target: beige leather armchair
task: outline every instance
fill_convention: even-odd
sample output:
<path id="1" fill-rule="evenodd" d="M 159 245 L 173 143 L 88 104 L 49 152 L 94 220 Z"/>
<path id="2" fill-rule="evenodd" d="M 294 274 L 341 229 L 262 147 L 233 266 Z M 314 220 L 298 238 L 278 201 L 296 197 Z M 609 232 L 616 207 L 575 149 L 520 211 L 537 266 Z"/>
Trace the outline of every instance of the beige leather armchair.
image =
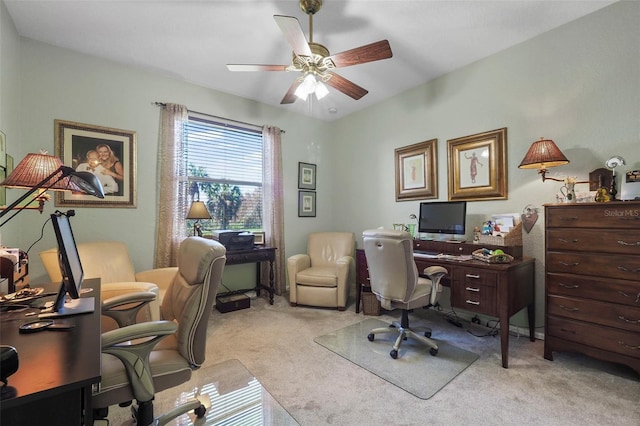
<path id="1" fill-rule="evenodd" d="M 82 264 L 85 278 L 101 278 L 101 298 L 103 302 L 110 298 L 134 292 L 152 292 L 156 294 L 157 300 L 150 302 L 149 306 L 141 309 L 136 321 L 140 322 L 158 319 L 158 312 L 164 293 L 177 273 L 177 267 L 155 269 L 136 273 L 130 258 L 127 247 L 124 243 L 115 241 L 102 241 L 76 244 Z M 58 261 L 57 248 L 52 248 L 39 254 L 51 282 L 61 282 L 62 278 Z M 112 321 L 105 318 L 103 322 L 103 330 L 114 328 Z"/>
<path id="2" fill-rule="evenodd" d="M 342 311 L 346 308 L 354 264 L 355 238 L 354 233 L 344 232 L 320 232 L 309 234 L 307 254 L 298 254 L 290 257 L 287 262 L 290 292 L 290 302 L 292 306 L 301 305 L 324 307 L 335 307 Z"/>

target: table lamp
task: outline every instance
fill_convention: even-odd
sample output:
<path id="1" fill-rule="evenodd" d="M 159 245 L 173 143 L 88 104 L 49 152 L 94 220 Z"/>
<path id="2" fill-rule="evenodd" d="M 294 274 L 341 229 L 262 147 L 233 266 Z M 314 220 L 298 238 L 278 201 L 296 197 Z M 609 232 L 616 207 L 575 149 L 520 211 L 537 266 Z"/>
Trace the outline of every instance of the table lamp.
<path id="1" fill-rule="evenodd" d="M 13 203 L 0 212 L 0 220 L 14 209 L 19 209 L 0 224 L 0 228 L 22 211 L 22 209 L 38 199 L 39 205 L 38 210 L 42 213 L 44 202 L 50 197 L 44 193 L 48 190 L 62 191 L 67 190 L 88 194 L 104 199 L 104 191 L 98 179 L 93 173 L 76 171 L 72 167 L 64 166 L 59 158 L 49 155 L 45 151 L 38 154 L 31 153 L 26 156 L 0 185 L 11 188 L 24 188 L 30 190 Z M 38 190 L 42 190 L 35 196 L 25 204 L 20 205 Z"/>
<path id="2" fill-rule="evenodd" d="M 212 219 L 203 201 L 193 201 L 191 205 L 188 213 L 185 219 L 195 219 L 194 226 L 194 236 L 198 236 L 202 237 L 202 229 L 200 223 L 200 219 Z"/>

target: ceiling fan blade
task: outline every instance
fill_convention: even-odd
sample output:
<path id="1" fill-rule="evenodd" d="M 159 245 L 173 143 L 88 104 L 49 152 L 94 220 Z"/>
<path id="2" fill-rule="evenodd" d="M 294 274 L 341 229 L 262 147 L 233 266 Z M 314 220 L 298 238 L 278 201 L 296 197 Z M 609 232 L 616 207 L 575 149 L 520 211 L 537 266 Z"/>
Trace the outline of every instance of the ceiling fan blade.
<path id="1" fill-rule="evenodd" d="M 337 74 L 326 70 L 325 74 L 329 74 L 332 76 L 325 83 L 351 97 L 356 100 L 361 98 L 369 92 L 367 90 L 344 78 Z"/>
<path id="2" fill-rule="evenodd" d="M 243 71 L 241 72 L 248 71 L 287 71 L 288 65 L 272 65 L 250 64 L 227 64 L 227 68 L 231 71 Z"/>
<path id="3" fill-rule="evenodd" d="M 295 96 L 295 92 L 301 82 L 300 79 L 296 78 L 281 101 L 280 104 L 289 104 L 293 103 L 297 100 L 297 96 Z"/>
<path id="4" fill-rule="evenodd" d="M 388 40 L 382 40 L 377 42 L 332 55 L 327 58 L 334 62 L 336 67 L 345 67 L 370 62 L 390 58 L 392 57 L 392 52 Z"/>
<path id="5" fill-rule="evenodd" d="M 292 48 L 294 53 L 299 56 L 312 56 L 311 50 L 297 18 L 288 16 L 278 15 L 274 15 L 274 18 Z"/>

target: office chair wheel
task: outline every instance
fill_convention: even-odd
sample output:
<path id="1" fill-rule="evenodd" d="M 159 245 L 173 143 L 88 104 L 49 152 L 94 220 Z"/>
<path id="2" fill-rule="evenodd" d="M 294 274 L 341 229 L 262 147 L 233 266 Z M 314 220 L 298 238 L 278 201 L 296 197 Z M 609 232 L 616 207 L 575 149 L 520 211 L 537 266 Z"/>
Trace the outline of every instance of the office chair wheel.
<path id="1" fill-rule="evenodd" d="M 206 408 L 204 405 L 200 405 L 200 406 L 195 409 L 194 408 L 194 413 L 198 419 L 200 419 L 204 417 L 206 412 Z"/>
<path id="2" fill-rule="evenodd" d="M 429 352 L 432 356 L 436 356 L 438 353 L 438 349 L 432 348 L 430 348 Z"/>
<path id="3" fill-rule="evenodd" d="M 374 335 L 373 333 L 369 333 L 367 337 L 369 341 L 374 341 Z"/>
<path id="4" fill-rule="evenodd" d="M 398 355 L 398 351 L 394 349 L 393 348 L 390 352 L 390 356 L 394 359 L 397 359 Z"/>
<path id="5" fill-rule="evenodd" d="M 424 337 L 429 338 L 432 336 L 432 331 L 430 330 L 424 332 Z"/>

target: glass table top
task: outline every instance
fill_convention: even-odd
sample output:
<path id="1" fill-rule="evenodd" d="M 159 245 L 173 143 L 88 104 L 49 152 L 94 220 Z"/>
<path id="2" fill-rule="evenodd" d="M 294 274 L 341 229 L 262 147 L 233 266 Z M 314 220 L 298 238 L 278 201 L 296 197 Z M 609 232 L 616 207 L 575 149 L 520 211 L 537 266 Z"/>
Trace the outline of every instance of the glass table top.
<path id="1" fill-rule="evenodd" d="M 176 388 L 165 390 L 157 394 L 154 403 L 154 411 L 156 416 L 169 411 L 176 406 L 198 397 L 207 408 L 204 419 L 196 419 L 192 410 L 167 424 L 174 425 L 266 425 L 299 425 L 295 420 L 269 393 L 239 360 L 229 360 L 194 371 L 190 381 Z M 108 419 L 110 424 L 119 426 L 132 425 L 129 408 L 110 407 Z"/>

